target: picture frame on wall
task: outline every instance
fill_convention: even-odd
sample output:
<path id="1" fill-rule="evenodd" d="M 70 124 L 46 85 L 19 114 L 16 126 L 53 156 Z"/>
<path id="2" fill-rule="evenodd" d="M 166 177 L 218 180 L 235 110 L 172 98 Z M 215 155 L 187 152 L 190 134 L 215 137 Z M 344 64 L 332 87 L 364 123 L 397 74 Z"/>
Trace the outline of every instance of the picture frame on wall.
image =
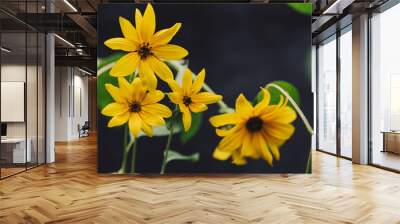
<path id="1" fill-rule="evenodd" d="M 182 173 L 310 173 L 313 99 L 311 86 L 311 4 L 228 4 L 224 3 L 208 4 L 133 4 L 103 4 L 98 7 L 98 107 L 99 114 L 98 127 L 98 172 L 103 173 L 157 173 L 161 174 Z"/>

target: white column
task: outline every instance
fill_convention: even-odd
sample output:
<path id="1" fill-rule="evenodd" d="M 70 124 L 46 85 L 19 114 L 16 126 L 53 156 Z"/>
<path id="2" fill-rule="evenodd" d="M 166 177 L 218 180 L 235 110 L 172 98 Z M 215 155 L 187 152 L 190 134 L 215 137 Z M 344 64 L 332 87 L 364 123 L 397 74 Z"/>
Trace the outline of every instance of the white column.
<path id="1" fill-rule="evenodd" d="M 352 61 L 353 63 L 352 70 L 353 68 L 352 91 L 353 98 L 352 103 L 352 159 L 354 163 L 363 164 L 368 164 L 368 15 L 362 15 L 354 19 L 353 18 L 352 31 L 353 31 L 352 38 L 352 48 L 353 52 Z"/>
<path id="2" fill-rule="evenodd" d="M 46 163 L 50 163 L 55 162 L 55 146 L 54 142 L 55 130 L 55 45 L 54 34 L 50 33 L 46 35 Z M 46 1 L 46 12 L 54 12 L 54 6 L 50 1 Z"/>
<path id="3" fill-rule="evenodd" d="M 46 39 L 46 50 L 47 48 L 46 57 L 47 64 L 46 71 L 46 87 L 47 85 L 46 94 L 46 106 L 47 104 L 46 111 L 46 116 L 47 114 L 46 120 L 47 124 L 46 129 L 46 142 L 47 146 L 46 151 L 46 163 L 51 163 L 55 161 L 55 147 L 54 143 L 55 129 L 55 51 L 54 34 L 47 34 Z"/>

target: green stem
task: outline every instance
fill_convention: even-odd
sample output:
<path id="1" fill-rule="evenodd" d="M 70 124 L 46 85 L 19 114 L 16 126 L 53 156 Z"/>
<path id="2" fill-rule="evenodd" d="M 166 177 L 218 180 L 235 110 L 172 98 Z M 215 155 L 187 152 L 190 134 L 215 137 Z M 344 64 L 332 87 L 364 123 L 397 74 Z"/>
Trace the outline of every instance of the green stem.
<path id="1" fill-rule="evenodd" d="M 175 114 L 177 114 L 178 108 L 176 105 L 174 112 L 173 111 L 173 116 L 171 117 L 171 121 L 168 126 L 167 128 L 168 128 L 170 132 L 168 137 L 166 146 L 164 150 L 164 156 L 161 169 L 160 174 L 164 174 L 165 172 L 168 161 L 167 161 L 170 148 L 171 143 L 172 141 L 172 137 L 174 133 L 173 123 L 175 119 Z"/>
<path id="2" fill-rule="evenodd" d="M 219 111 L 222 113 L 231 113 L 235 111 L 227 105 L 223 100 L 221 100 L 217 102 L 217 103 L 220 109 Z M 183 73 L 187 66 L 181 64 L 180 61 L 169 61 L 169 64 L 173 66 L 178 71 L 178 75 L 180 73 Z M 211 90 L 213 89 L 205 83 L 203 85 L 203 89 L 211 93 L 216 94 L 215 91 Z M 192 72 L 192 77 L 195 78 L 198 76 Z"/>
<path id="3" fill-rule="evenodd" d="M 228 113 L 233 112 L 233 109 L 229 107 L 228 106 L 223 100 L 221 100 L 216 103 L 218 104 L 220 108 L 220 112 L 223 113 Z M 216 94 L 211 88 L 211 87 L 206 84 L 208 83 L 204 83 L 203 85 L 203 89 L 210 93 Z M 196 75 L 192 73 L 192 74 L 195 79 Z"/>
<path id="4" fill-rule="evenodd" d="M 128 156 L 128 152 L 129 154 L 130 149 L 135 142 L 134 138 L 133 140 L 132 138 L 128 145 L 125 145 L 125 147 L 123 155 L 123 160 L 121 166 L 121 167 L 118 172 L 118 173 L 122 174 L 126 172 L 126 167 Z"/>
<path id="5" fill-rule="evenodd" d="M 133 141 L 132 155 L 131 168 L 130 172 L 132 173 L 135 173 L 135 169 L 136 155 L 137 143 L 135 138 L 133 137 L 131 141 L 132 143 Z"/>
<path id="6" fill-rule="evenodd" d="M 286 96 L 293 106 L 293 107 L 299 115 L 303 122 L 306 127 L 307 131 L 312 135 L 314 134 L 313 128 L 311 126 L 309 122 L 300 108 L 291 96 L 282 88 L 280 86 L 273 83 L 271 83 L 267 85 L 266 88 L 273 87 L 280 91 L 282 94 Z"/>
<path id="7" fill-rule="evenodd" d="M 312 170 L 312 165 L 311 167 L 312 163 L 312 154 L 310 149 L 307 165 L 306 170 L 307 175 L 308 174 L 311 174 Z"/>
<path id="8" fill-rule="evenodd" d="M 160 174 L 164 174 L 166 169 L 168 156 L 170 147 L 172 140 L 173 133 L 173 129 L 171 127 L 167 142 L 166 146 L 164 150 L 164 156 L 162 164 L 162 166 Z M 171 122 L 172 124 L 172 121 Z"/>
<path id="9" fill-rule="evenodd" d="M 293 107 L 299 115 L 303 122 L 308 132 L 312 135 L 314 134 L 314 131 L 309 122 L 300 108 L 291 96 L 282 88 L 280 86 L 273 83 L 271 83 L 267 85 L 266 88 L 273 87 L 280 91 L 282 94 L 286 96 L 293 106 Z M 310 173 L 311 175 L 312 159 L 312 154 L 310 149 L 309 154 L 306 169 L 306 173 Z"/>

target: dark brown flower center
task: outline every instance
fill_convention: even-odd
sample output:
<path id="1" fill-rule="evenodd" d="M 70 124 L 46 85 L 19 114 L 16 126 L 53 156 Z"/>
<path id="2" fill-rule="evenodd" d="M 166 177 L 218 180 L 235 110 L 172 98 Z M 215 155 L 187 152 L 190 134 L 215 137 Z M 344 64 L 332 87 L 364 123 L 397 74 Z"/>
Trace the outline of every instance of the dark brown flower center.
<path id="1" fill-rule="evenodd" d="M 251 117 L 246 123 L 245 125 L 248 131 L 253 132 L 257 132 L 261 130 L 263 126 L 263 121 L 258 117 Z"/>
<path id="2" fill-rule="evenodd" d="M 187 96 L 184 96 L 183 99 L 183 104 L 187 106 L 189 106 L 192 102 L 191 98 Z"/>
<path id="3" fill-rule="evenodd" d="M 152 55 L 151 48 L 149 45 L 149 43 L 145 43 L 140 46 L 139 47 L 137 51 L 137 52 L 142 60 L 143 60 Z"/>
<path id="4" fill-rule="evenodd" d="M 129 106 L 130 113 L 131 112 L 140 112 L 141 110 L 141 105 L 137 102 L 133 102 L 135 103 L 131 103 Z"/>

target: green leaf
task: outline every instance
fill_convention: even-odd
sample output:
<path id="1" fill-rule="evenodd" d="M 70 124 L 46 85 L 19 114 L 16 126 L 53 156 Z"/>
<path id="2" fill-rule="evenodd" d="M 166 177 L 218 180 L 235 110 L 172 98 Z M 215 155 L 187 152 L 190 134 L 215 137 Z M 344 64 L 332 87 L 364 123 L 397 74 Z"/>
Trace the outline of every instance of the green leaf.
<path id="1" fill-rule="evenodd" d="M 98 107 L 100 110 L 104 108 L 109 103 L 113 102 L 112 98 L 106 90 L 105 88 L 105 84 L 108 83 L 113 85 L 118 86 L 118 79 L 115 77 L 110 76 L 109 72 L 112 67 L 111 64 L 115 62 L 124 55 L 120 53 L 116 54 L 114 54 L 109 57 L 101 59 L 100 57 L 98 60 L 98 64 L 97 71 L 98 69 L 97 86 L 97 97 Z"/>
<path id="2" fill-rule="evenodd" d="M 199 130 L 201 126 L 202 118 L 202 113 L 192 113 L 192 121 L 190 129 L 187 132 L 183 131 L 181 132 L 180 136 L 180 140 L 182 144 L 186 144 L 189 141 L 196 135 Z M 183 128 L 181 129 L 184 130 Z M 183 124 L 181 125 L 183 126 Z M 182 124 L 182 121 L 181 122 Z"/>
<path id="3" fill-rule="evenodd" d="M 312 3 L 287 3 L 289 4 L 287 5 L 295 11 L 301 14 L 306 15 L 312 15 Z"/>
<path id="4" fill-rule="evenodd" d="M 283 89 L 291 96 L 298 106 L 300 106 L 300 94 L 296 87 L 292 84 L 288 82 L 284 81 L 273 81 L 275 82 L 270 82 L 277 85 Z M 271 97 L 270 104 L 278 104 L 280 100 L 281 95 L 285 97 L 277 88 L 273 87 L 269 87 L 268 89 L 270 93 Z M 262 100 L 263 96 L 262 91 L 260 91 L 257 95 L 253 103 L 256 104 Z M 292 107 L 292 105 L 289 101 L 288 105 Z"/>
<path id="5" fill-rule="evenodd" d="M 115 86 L 118 86 L 118 81 L 116 77 L 113 77 L 109 75 L 109 71 L 107 71 L 97 77 L 97 96 L 98 108 L 101 110 L 107 105 L 112 102 L 113 102 L 113 100 L 109 93 L 107 91 L 105 87 L 105 85 L 106 83 L 111 84 Z"/>
<path id="6" fill-rule="evenodd" d="M 115 62 L 123 56 L 125 55 L 122 53 L 117 53 L 115 54 L 114 54 L 108 57 L 104 58 L 98 58 L 97 61 L 97 67 L 98 69 L 103 67 L 108 64 Z"/>
<path id="7" fill-rule="evenodd" d="M 167 160 L 166 158 L 166 163 L 169 163 L 170 161 L 177 160 L 182 160 L 190 162 L 198 162 L 200 158 L 200 154 L 198 152 L 190 155 L 183 155 L 175 151 L 171 150 L 169 150 Z"/>
<path id="8" fill-rule="evenodd" d="M 170 132 L 170 131 L 165 125 L 163 126 L 157 126 L 153 127 L 153 137 L 157 137 L 168 136 Z M 174 125 L 173 130 L 173 134 L 177 134 L 177 133 L 181 132 L 181 129 L 179 125 Z M 143 136 L 147 136 L 144 132 L 140 132 L 138 136 L 138 138 L 139 138 Z"/>

